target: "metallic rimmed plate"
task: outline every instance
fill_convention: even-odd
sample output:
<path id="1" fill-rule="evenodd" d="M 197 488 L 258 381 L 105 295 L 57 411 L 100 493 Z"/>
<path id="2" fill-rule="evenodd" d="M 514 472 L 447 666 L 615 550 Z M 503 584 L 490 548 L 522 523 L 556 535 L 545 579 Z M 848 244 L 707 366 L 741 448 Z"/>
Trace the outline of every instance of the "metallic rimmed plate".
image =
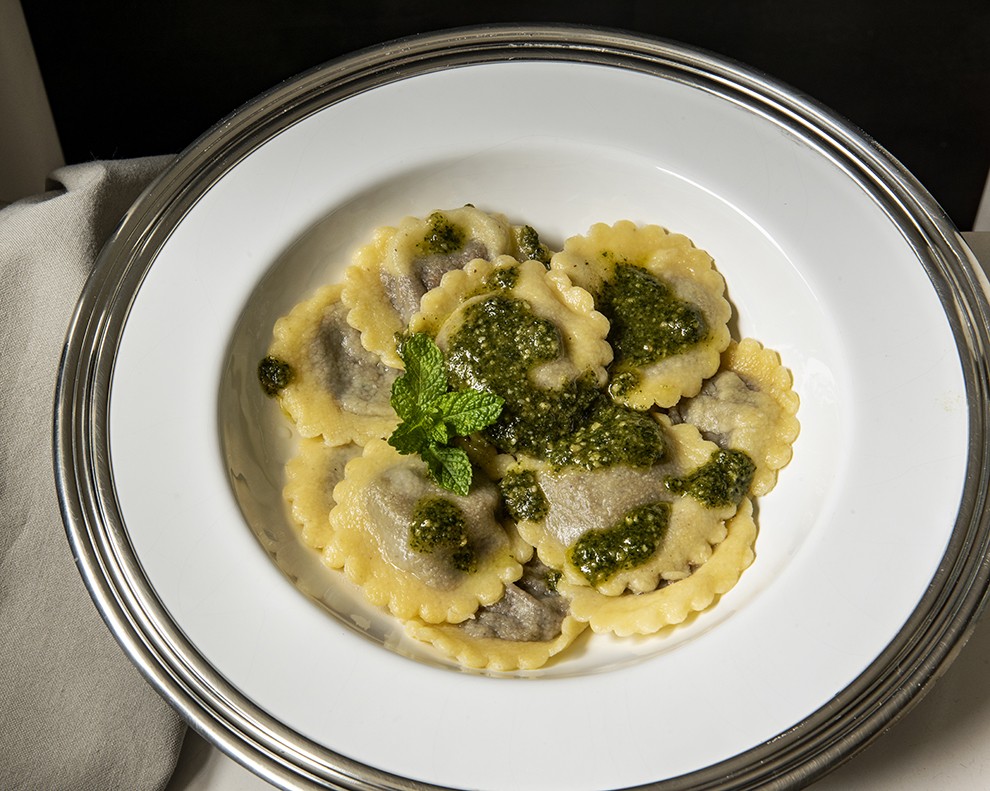
<path id="1" fill-rule="evenodd" d="M 821 106 L 737 64 L 670 43 L 589 29 L 504 27 L 420 36 L 356 54 L 285 83 L 234 114 L 190 147 L 135 205 L 103 252 L 69 330 L 58 387 L 55 434 L 57 477 L 67 531 L 90 591 L 115 635 L 147 678 L 201 732 L 231 756 L 281 786 L 385 789 L 439 786 L 490 789 L 743 788 L 811 782 L 878 734 L 931 684 L 965 641 L 987 591 L 987 308 L 985 279 L 947 218 L 919 184 L 881 149 Z M 460 672 L 404 643 L 389 624 L 294 548 L 279 494 L 279 470 L 291 438 L 251 378 L 275 318 L 318 283 L 338 277 L 348 254 L 375 225 L 465 201 L 532 223 L 554 244 L 600 220 L 654 222 L 687 234 L 712 254 L 728 282 L 739 331 L 780 350 L 802 397 L 802 434 L 777 489 L 761 503 L 756 563 L 714 609 L 669 634 L 642 641 L 589 640 L 575 658 L 534 674 L 500 678 Z"/>

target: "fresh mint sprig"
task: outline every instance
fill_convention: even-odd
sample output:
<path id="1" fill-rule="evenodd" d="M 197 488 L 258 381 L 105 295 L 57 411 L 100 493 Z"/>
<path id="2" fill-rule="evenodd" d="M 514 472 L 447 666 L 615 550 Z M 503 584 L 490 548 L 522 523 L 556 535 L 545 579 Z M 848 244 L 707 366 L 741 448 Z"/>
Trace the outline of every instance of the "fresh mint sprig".
<path id="1" fill-rule="evenodd" d="M 472 470 L 469 458 L 463 449 L 449 445 L 454 438 L 468 435 L 489 426 L 499 417 L 504 403 L 502 398 L 490 392 L 472 389 L 450 391 L 443 354 L 431 337 L 424 333 L 413 333 L 400 340 L 398 352 L 406 371 L 393 382 L 390 403 L 402 421 L 389 438 L 388 443 L 402 454 L 418 453 L 426 463 L 431 477 L 441 486 L 460 495 L 466 495 L 470 489 Z"/>

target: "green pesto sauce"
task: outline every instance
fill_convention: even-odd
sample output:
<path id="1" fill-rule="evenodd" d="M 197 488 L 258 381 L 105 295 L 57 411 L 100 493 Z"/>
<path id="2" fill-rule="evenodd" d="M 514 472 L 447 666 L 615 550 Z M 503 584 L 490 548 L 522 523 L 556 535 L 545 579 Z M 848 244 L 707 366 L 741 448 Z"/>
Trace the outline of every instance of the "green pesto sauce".
<path id="1" fill-rule="evenodd" d="M 532 470 L 512 470 L 505 475 L 499 483 L 499 487 L 507 510 L 512 518 L 517 521 L 541 521 L 549 511 L 549 503 Z"/>
<path id="2" fill-rule="evenodd" d="M 559 582 L 563 574 L 558 570 L 549 568 L 545 575 L 545 580 L 548 591 L 557 592 Z"/>
<path id="3" fill-rule="evenodd" d="M 580 380 L 558 391 L 536 387 L 530 382 L 529 371 L 536 365 L 556 359 L 562 351 L 561 335 L 553 323 L 535 316 L 526 302 L 496 292 L 491 298 L 472 303 L 466 308 L 462 325 L 448 340 L 447 360 L 451 383 L 456 388 L 469 387 L 493 392 L 504 399 L 505 404 L 498 420 L 483 433 L 503 452 L 525 451 L 542 457 L 541 448 L 571 430 L 575 418 L 598 394 L 593 382 Z"/>
<path id="4" fill-rule="evenodd" d="M 409 529 L 409 547 L 418 553 L 429 553 L 442 549 L 453 549 L 451 557 L 454 567 L 461 571 L 472 572 L 477 569 L 477 560 L 468 542 L 464 515 L 456 504 L 444 497 L 423 497 L 415 504 Z"/>
<path id="5" fill-rule="evenodd" d="M 518 266 L 511 265 L 497 267 L 484 279 L 482 291 L 510 290 L 518 283 L 519 272 Z"/>
<path id="6" fill-rule="evenodd" d="M 465 241 L 463 232 L 455 225 L 441 212 L 435 210 L 427 218 L 428 227 L 423 240 L 419 245 L 420 251 L 425 254 L 436 254 L 443 255 L 455 252 L 463 248 Z"/>
<path id="7" fill-rule="evenodd" d="M 260 362 L 257 370 L 259 382 L 267 396 L 273 397 L 290 383 L 295 375 L 289 363 L 272 356 L 266 356 Z"/>
<path id="8" fill-rule="evenodd" d="M 615 398 L 623 398 L 638 387 L 642 379 L 641 375 L 636 368 L 623 370 L 612 370 L 607 391 Z"/>
<path id="9" fill-rule="evenodd" d="M 447 360 L 452 386 L 489 390 L 505 400 L 500 418 L 483 433 L 502 453 L 525 453 L 546 460 L 558 467 L 578 466 L 590 469 L 622 463 L 637 467 L 647 467 L 664 457 L 665 449 L 661 427 L 648 415 L 613 403 L 602 391 L 591 371 L 558 390 L 535 387 L 528 374 L 535 365 L 558 358 L 563 346 L 559 332 L 553 324 L 534 315 L 527 303 L 497 292 L 488 299 L 469 304 L 461 326 L 448 342 Z"/>
<path id="10" fill-rule="evenodd" d="M 517 230 L 517 242 L 521 253 L 531 260 L 536 260 L 542 263 L 549 268 L 552 252 L 549 247 L 541 242 L 539 235 L 535 229 L 526 224 Z"/>
<path id="11" fill-rule="evenodd" d="M 579 466 L 589 470 L 621 464 L 645 469 L 662 460 L 666 453 L 666 444 L 661 426 L 647 413 L 638 411 L 616 404 L 609 399 L 601 397 L 571 434 L 552 443 L 547 454 L 547 460 L 558 466 Z"/>
<path id="12" fill-rule="evenodd" d="M 653 502 L 631 509 L 615 526 L 604 529 L 587 531 L 568 551 L 568 561 L 593 585 L 598 585 L 622 571 L 638 567 L 650 560 L 658 550 L 666 532 L 670 517 L 670 504 L 665 502 Z"/>
<path id="13" fill-rule="evenodd" d="M 754 463 L 746 453 L 738 450 L 720 450 L 714 452 L 708 461 L 688 475 L 682 478 L 673 477 L 666 479 L 665 484 L 672 491 L 678 494 L 688 494 L 706 506 L 714 508 L 738 503 L 748 492 L 756 468 Z"/>
<path id="14" fill-rule="evenodd" d="M 596 307 L 609 318 L 611 324 L 608 340 L 612 346 L 618 367 L 646 365 L 687 350 L 705 339 L 708 333 L 707 322 L 698 307 L 677 297 L 669 286 L 642 267 L 628 264 L 617 264 L 613 278 L 603 286 Z"/>

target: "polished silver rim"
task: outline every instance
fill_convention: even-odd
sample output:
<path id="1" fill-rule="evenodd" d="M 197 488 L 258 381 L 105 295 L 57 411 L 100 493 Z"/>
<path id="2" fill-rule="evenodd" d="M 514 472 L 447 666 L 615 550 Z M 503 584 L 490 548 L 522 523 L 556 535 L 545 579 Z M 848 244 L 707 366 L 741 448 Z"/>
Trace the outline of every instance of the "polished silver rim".
<path id="1" fill-rule="evenodd" d="M 230 756 L 282 788 L 435 789 L 355 762 L 301 737 L 254 706 L 207 664 L 163 610 L 131 547 L 116 501 L 109 452 L 107 421 L 113 364 L 131 302 L 167 237 L 197 200 L 237 162 L 282 130 L 321 109 L 383 84 L 446 68 L 519 59 L 602 64 L 688 84 L 759 113 L 811 144 L 853 178 L 889 215 L 916 252 L 937 291 L 956 338 L 966 385 L 970 424 L 968 471 L 958 518 L 947 549 L 925 596 L 894 640 L 865 672 L 829 704 L 770 742 L 704 770 L 647 786 L 660 789 L 791 788 L 811 783 L 870 742 L 921 697 L 964 645 L 986 598 L 990 568 L 986 563 L 990 528 L 988 521 L 988 350 L 990 319 L 987 282 L 944 213 L 907 171 L 859 131 L 814 102 L 738 64 L 671 43 L 583 27 L 506 27 L 454 31 L 411 38 L 361 52 L 306 73 L 256 99 L 196 141 L 136 202 L 103 251 L 70 325 L 60 369 L 55 409 L 54 444 L 57 483 L 67 534 L 88 589 L 113 633 L 146 678 L 202 734 Z"/>

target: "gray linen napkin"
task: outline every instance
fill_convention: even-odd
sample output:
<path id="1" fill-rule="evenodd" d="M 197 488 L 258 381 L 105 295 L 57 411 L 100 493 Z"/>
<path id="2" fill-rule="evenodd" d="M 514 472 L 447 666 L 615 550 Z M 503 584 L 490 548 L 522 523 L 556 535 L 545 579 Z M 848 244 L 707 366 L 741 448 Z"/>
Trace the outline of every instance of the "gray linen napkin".
<path id="1" fill-rule="evenodd" d="M 102 244 L 139 193 L 171 160 L 170 156 L 144 159 L 90 163 L 62 168 L 51 174 L 51 191 L 0 209 L 0 789 L 24 791 L 158 789 L 166 786 L 179 753 L 185 728 L 180 718 L 137 672 L 105 626 L 75 567 L 59 513 L 52 467 L 52 408 L 59 357 L 73 309 Z"/>

